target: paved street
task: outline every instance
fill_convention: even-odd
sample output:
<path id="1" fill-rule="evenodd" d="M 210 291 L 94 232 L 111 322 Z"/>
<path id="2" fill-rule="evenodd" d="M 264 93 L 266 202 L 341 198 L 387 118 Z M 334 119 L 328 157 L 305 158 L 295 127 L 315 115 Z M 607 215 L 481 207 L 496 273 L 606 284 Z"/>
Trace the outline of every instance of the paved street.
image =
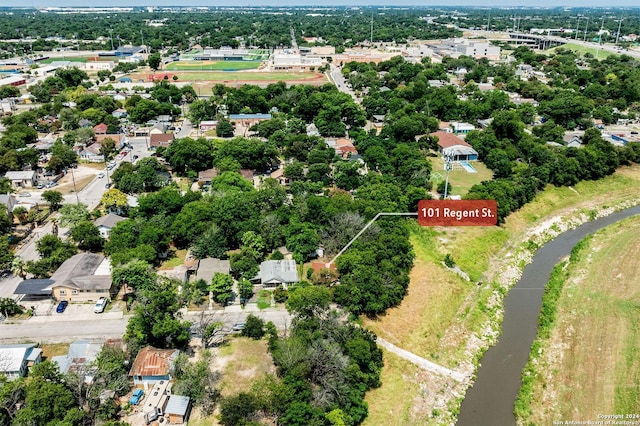
<path id="1" fill-rule="evenodd" d="M 36 341 L 44 343 L 69 342 L 78 339 L 114 339 L 123 337 L 129 318 L 118 306 L 108 309 L 104 314 L 97 314 L 93 312 L 93 304 L 70 304 L 63 313 L 55 313 L 55 305 L 48 302 L 37 302 L 37 315 L 29 319 L 21 320 L 10 319 L 0 323 L 0 342 L 5 343 L 24 341 Z M 247 316 L 251 313 L 261 318 L 266 322 L 272 321 L 280 331 L 291 327 L 291 318 L 286 310 L 272 308 L 260 311 L 255 304 L 250 304 L 242 311 L 239 306 L 230 306 L 224 310 L 205 311 L 205 316 L 213 322 L 222 321 L 225 325 L 225 329 L 231 331 L 233 324 L 246 321 Z M 201 318 L 201 312 L 195 311 L 190 311 L 183 315 L 183 319 L 197 325 Z"/>

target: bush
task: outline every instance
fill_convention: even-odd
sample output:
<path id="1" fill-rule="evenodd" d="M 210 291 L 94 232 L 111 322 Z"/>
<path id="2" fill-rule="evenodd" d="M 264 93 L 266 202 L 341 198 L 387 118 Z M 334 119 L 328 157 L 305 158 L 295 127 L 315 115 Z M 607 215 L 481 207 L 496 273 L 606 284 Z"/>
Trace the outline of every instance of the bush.
<path id="1" fill-rule="evenodd" d="M 252 314 L 250 314 L 247 318 L 244 329 L 242 331 L 241 335 L 247 337 L 257 340 L 261 339 L 265 334 L 264 328 L 265 324 L 263 320 L 257 317 Z"/>
<path id="2" fill-rule="evenodd" d="M 456 265 L 451 254 L 447 253 L 444 258 L 444 262 L 445 264 L 448 268 L 452 268 Z"/>
<path id="3" fill-rule="evenodd" d="M 288 300 L 289 296 L 289 292 L 281 287 L 282 286 L 278 286 L 274 291 L 273 293 L 274 301 L 277 303 L 284 303 Z"/>

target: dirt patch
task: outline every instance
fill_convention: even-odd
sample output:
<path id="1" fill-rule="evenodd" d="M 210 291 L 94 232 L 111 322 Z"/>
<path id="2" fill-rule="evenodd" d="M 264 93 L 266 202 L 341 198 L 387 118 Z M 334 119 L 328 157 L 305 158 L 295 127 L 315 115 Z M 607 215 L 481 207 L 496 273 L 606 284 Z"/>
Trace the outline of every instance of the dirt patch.
<path id="1" fill-rule="evenodd" d="M 83 165 L 79 165 L 76 169 L 70 169 L 58 182 L 58 186 L 51 188 L 64 194 L 68 194 L 75 191 L 79 192 L 93 180 L 99 172 L 93 167 Z M 74 186 L 74 179 L 75 181 L 75 189 Z"/>
<path id="2" fill-rule="evenodd" d="M 258 341 L 242 337 L 236 337 L 229 340 L 228 344 L 214 350 L 213 369 L 222 373 L 222 378 L 220 384 L 220 388 L 222 396 L 227 396 L 235 394 L 239 392 L 250 390 L 254 382 L 267 374 L 275 374 L 275 367 L 269 354 L 267 348 L 267 343 L 264 339 Z"/>

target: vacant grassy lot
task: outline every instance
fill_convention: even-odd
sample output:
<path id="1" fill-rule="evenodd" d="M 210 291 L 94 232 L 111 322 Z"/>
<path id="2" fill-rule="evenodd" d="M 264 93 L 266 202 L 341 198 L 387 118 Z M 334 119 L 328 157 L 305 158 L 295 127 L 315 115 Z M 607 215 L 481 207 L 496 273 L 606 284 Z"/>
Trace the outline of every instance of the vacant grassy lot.
<path id="1" fill-rule="evenodd" d="M 68 353 L 70 344 L 68 343 L 53 343 L 49 344 L 42 344 L 42 358 L 49 360 L 53 357 L 56 356 L 66 355 Z"/>
<path id="2" fill-rule="evenodd" d="M 398 346 L 447 367 L 458 370 L 468 367 L 479 353 L 479 336 L 488 320 L 495 321 L 500 316 L 490 308 L 497 277 L 502 271 L 503 261 L 512 256 L 515 249 L 527 239 L 532 230 L 549 218 L 582 212 L 587 213 L 613 206 L 620 202 L 638 199 L 640 192 L 640 166 L 623 167 L 614 175 L 598 181 L 583 182 L 572 188 L 556 188 L 550 186 L 532 202 L 508 217 L 505 224 L 499 227 L 477 227 L 423 228 L 415 225 L 411 233 L 411 239 L 416 256 L 407 295 L 401 305 L 376 319 L 363 319 L 364 325 Z M 397 401 L 412 402 L 414 419 L 393 424 L 438 424 L 449 423 L 449 417 L 441 418 L 434 414 L 444 412 L 437 399 L 445 394 L 450 396 L 448 409 L 454 412 L 460 407 L 456 399 L 463 395 L 464 390 L 449 391 L 457 384 L 444 381 L 435 387 L 433 377 L 427 377 L 420 385 L 430 387 L 425 395 L 408 384 L 404 391 L 393 384 L 403 377 L 414 377 L 415 368 L 406 364 L 395 363 L 393 368 L 383 368 L 381 388 L 371 392 L 366 398 L 375 413 L 387 413 L 399 406 Z M 469 282 L 441 264 L 446 253 L 452 256 L 457 266 L 469 276 Z M 393 362 L 386 356 L 385 364 Z M 366 421 L 370 425 L 380 423 Z"/>
<path id="3" fill-rule="evenodd" d="M 164 70 L 196 70 L 225 71 L 229 70 L 231 71 L 257 69 L 261 63 L 260 61 L 180 61 L 167 64 Z"/>
<path id="4" fill-rule="evenodd" d="M 267 344 L 266 340 L 255 340 L 243 337 L 234 337 L 229 342 L 229 344 L 221 347 L 216 354 L 215 365 L 221 367 L 222 375 L 220 385 L 221 395 L 226 396 L 236 394 L 239 392 L 248 392 L 256 380 L 261 378 L 267 374 L 275 374 L 275 368 L 267 349 Z"/>
<path id="5" fill-rule="evenodd" d="M 551 419 L 584 420 L 597 419 L 598 414 L 636 414 L 640 403 L 640 326 L 640 264 L 636 261 L 640 255 L 640 218 L 635 217 L 613 225 L 597 233 L 590 242 L 590 247 L 582 253 L 577 263 L 569 266 L 567 279 L 559 299 L 556 321 L 549 340 L 542 345 L 544 353 L 540 358 L 534 388 L 530 418 L 523 419 L 526 424 L 547 424 Z"/>

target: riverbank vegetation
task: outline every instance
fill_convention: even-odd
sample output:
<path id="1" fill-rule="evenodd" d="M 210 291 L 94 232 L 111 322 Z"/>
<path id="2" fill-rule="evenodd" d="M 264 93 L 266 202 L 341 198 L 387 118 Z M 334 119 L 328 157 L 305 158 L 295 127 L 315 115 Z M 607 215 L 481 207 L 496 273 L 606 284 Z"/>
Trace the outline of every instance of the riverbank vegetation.
<path id="1" fill-rule="evenodd" d="M 640 267 L 636 261 L 640 252 L 640 219 L 634 217 L 613 225 L 584 240 L 574 249 L 568 264 L 563 264 L 556 268 L 545 296 L 538 337 L 532 348 L 530 361 L 523 374 L 523 385 L 515 408 L 519 424 L 541 424 L 551 419 L 580 420 L 598 419 L 599 414 L 618 414 L 635 413 L 640 405 L 640 392 L 637 385 L 640 378 L 640 359 L 638 355 L 640 340 L 638 325 L 640 318 L 639 301 Z"/>

